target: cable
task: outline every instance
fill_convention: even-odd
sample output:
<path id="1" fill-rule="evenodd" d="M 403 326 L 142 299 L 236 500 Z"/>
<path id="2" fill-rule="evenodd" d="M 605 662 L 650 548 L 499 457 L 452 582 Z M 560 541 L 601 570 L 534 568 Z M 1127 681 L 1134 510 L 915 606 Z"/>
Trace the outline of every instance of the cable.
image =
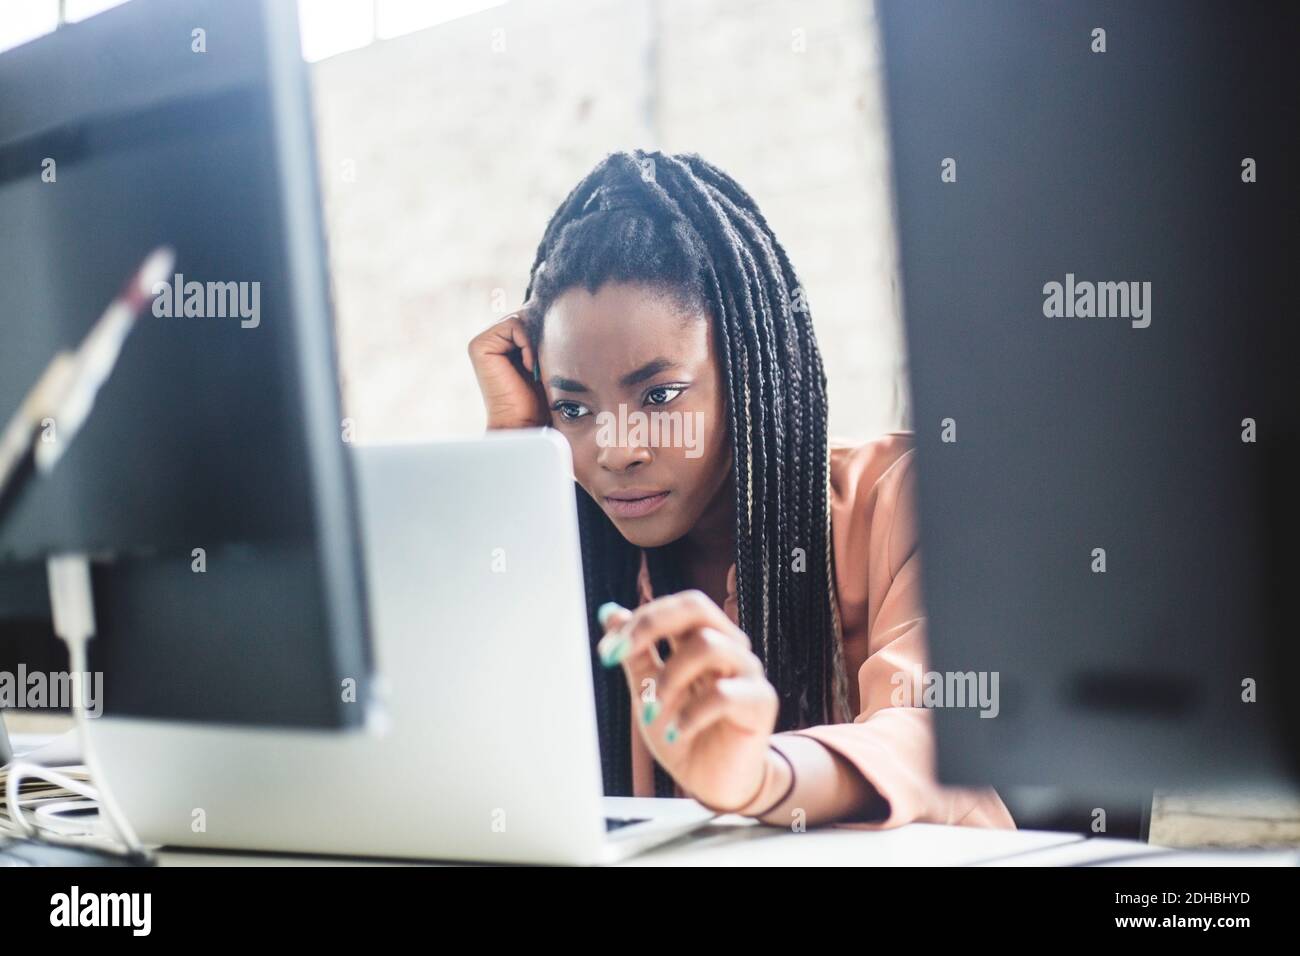
<path id="1" fill-rule="evenodd" d="M 21 780 L 34 778 L 41 779 L 97 801 L 101 816 L 115 832 L 122 845 L 116 852 L 143 862 L 152 861 L 152 856 L 141 842 L 112 795 L 90 737 L 84 691 L 84 677 L 89 673 L 87 645 L 95 630 L 89 562 L 85 554 L 53 555 L 46 561 L 55 633 L 67 644 L 73 691 L 72 711 L 81 746 L 83 763 L 96 786 L 87 786 L 52 769 L 21 761 L 11 765 L 6 786 L 6 798 L 14 825 L 23 836 L 65 846 L 85 846 L 92 840 L 62 837 L 40 832 L 25 819 L 18 799 Z"/>
<path id="2" fill-rule="evenodd" d="M 12 825 L 2 828 L 8 835 L 31 839 L 41 837 L 40 831 L 26 820 L 22 812 L 20 798 L 21 783 L 26 779 L 38 778 L 98 803 L 100 796 L 94 787 L 63 774 L 52 768 L 24 761 L 16 761 L 8 767 L 6 783 L 6 805 L 11 811 Z"/>

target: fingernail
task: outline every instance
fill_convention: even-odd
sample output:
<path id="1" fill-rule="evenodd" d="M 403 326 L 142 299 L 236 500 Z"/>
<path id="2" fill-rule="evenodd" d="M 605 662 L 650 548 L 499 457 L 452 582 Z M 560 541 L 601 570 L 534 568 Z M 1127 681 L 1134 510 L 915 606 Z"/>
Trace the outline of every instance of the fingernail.
<path id="1" fill-rule="evenodd" d="M 600 606 L 597 611 L 597 618 L 599 625 L 603 628 L 607 626 L 608 618 L 614 613 L 625 609 L 617 602 L 607 601 Z"/>
<path id="2" fill-rule="evenodd" d="M 630 647 L 630 638 L 619 632 L 604 637 L 597 645 L 597 650 L 602 662 L 605 667 L 613 667 L 622 662 Z"/>
<path id="3" fill-rule="evenodd" d="M 667 727 L 664 734 L 666 742 L 670 744 L 674 743 L 679 736 L 679 732 L 676 723 L 672 722 Z"/>
<path id="4" fill-rule="evenodd" d="M 643 723 L 648 725 L 654 722 L 660 711 L 661 705 L 657 700 L 645 702 L 642 714 Z"/>
<path id="5" fill-rule="evenodd" d="M 535 359 L 534 363 L 532 373 L 533 371 L 533 381 L 540 381 L 540 364 Z"/>

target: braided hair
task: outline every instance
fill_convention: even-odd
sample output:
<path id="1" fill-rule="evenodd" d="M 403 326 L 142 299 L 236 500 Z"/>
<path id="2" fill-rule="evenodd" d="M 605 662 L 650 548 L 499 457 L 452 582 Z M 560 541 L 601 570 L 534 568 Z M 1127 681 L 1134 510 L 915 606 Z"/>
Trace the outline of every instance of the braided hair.
<path id="1" fill-rule="evenodd" d="M 733 178 L 696 155 L 636 151 L 609 154 L 575 187 L 553 215 L 537 249 L 526 297 L 534 302 L 527 325 L 535 356 L 543 335 L 542 318 L 557 296 L 580 285 L 593 294 L 606 282 L 640 283 L 672 295 L 710 317 L 720 344 L 735 497 L 735 553 L 738 618 L 779 697 L 778 731 L 849 719 L 830 534 L 826 379 L 805 297 L 787 255 L 749 194 Z M 641 550 L 627 541 L 584 489 L 576 487 L 605 790 L 612 795 L 631 794 L 631 703 L 624 674 L 601 667 L 593 648 L 603 633 L 594 612 L 606 600 L 636 607 Z M 667 594 L 684 587 L 675 544 L 644 549 L 654 593 Z M 656 795 L 672 796 L 673 780 L 656 764 Z"/>

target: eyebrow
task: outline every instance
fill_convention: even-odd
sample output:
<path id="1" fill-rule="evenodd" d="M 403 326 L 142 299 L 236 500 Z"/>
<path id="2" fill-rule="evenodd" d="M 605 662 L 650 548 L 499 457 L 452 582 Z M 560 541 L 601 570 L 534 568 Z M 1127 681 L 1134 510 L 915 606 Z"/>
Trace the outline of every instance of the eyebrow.
<path id="1" fill-rule="evenodd" d="M 674 363 L 667 358 L 657 357 L 639 368 L 623 376 L 619 381 L 620 386 L 627 387 L 640 383 L 670 368 L 674 367 Z"/>
<path id="2" fill-rule="evenodd" d="M 675 363 L 664 357 L 657 357 L 631 372 L 621 377 L 618 384 L 622 387 L 628 387 L 644 381 L 668 369 L 675 367 Z M 550 384 L 558 390 L 579 393 L 591 391 L 584 384 L 571 379 L 555 376 L 550 379 Z"/>

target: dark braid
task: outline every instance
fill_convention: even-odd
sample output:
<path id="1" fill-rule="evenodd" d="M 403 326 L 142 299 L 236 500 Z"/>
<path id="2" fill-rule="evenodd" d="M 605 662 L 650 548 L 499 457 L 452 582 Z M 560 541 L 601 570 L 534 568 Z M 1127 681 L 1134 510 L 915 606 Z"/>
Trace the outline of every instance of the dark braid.
<path id="1" fill-rule="evenodd" d="M 777 731 L 849 719 L 830 531 L 826 377 L 806 301 L 789 258 L 748 193 L 731 178 L 696 155 L 636 151 L 609 155 L 571 191 L 547 225 L 535 258 L 526 295 L 535 305 L 529 332 L 535 350 L 544 336 L 541 318 L 558 295 L 579 285 L 594 294 L 606 281 L 643 283 L 676 296 L 682 303 L 707 313 L 718 332 L 734 466 L 737 615 L 780 698 Z M 634 608 L 641 551 L 624 538 L 580 485 L 577 494 L 605 786 L 609 794 L 631 794 L 630 699 L 623 672 L 604 670 L 593 648 L 602 633 L 594 613 L 608 599 Z M 675 544 L 644 550 L 654 592 L 662 595 L 685 587 Z M 672 795 L 672 780 L 656 765 L 656 794 Z M 795 548 L 803 550 L 804 571 L 794 571 Z"/>

